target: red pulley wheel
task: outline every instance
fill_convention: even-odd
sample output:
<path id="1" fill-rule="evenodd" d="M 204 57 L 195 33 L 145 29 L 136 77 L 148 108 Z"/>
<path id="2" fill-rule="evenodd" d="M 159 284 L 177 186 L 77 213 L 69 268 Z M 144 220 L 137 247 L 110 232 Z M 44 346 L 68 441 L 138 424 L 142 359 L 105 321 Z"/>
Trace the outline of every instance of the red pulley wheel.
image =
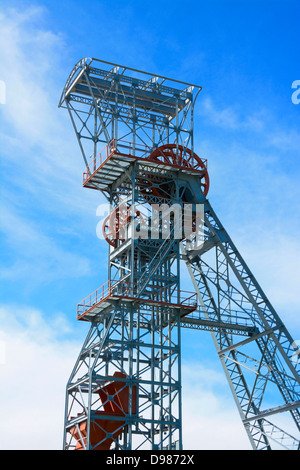
<path id="1" fill-rule="evenodd" d="M 208 195 L 209 185 L 209 177 L 206 165 L 200 157 L 189 149 L 182 146 L 183 145 L 170 144 L 166 144 L 155 149 L 146 159 L 159 163 L 163 163 L 167 165 L 171 165 L 176 166 L 180 168 L 189 168 L 195 170 L 201 171 L 201 185 L 204 196 Z"/>

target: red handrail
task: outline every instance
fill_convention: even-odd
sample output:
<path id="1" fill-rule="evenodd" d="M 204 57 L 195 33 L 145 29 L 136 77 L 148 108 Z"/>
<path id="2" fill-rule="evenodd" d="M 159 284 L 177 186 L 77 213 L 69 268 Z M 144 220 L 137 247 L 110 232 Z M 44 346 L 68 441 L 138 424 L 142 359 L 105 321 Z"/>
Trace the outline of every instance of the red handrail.
<path id="1" fill-rule="evenodd" d="M 113 281 L 109 280 L 89 295 L 78 304 L 77 309 L 77 314 L 81 316 L 95 306 L 111 296 L 126 297 L 131 297 L 136 298 L 137 290 L 137 285 L 129 282 L 125 283 L 121 283 L 120 281 Z M 196 293 L 185 291 L 174 291 L 171 296 L 171 299 L 167 294 L 168 301 L 164 297 L 164 293 L 168 294 L 167 292 L 167 288 L 162 286 L 150 286 L 154 289 L 149 293 L 154 298 L 150 300 L 166 304 L 179 305 L 190 307 L 197 307 L 197 297 Z"/>
<path id="2" fill-rule="evenodd" d="M 102 164 L 114 154 L 122 154 L 121 149 L 126 149 L 126 155 L 133 157 L 145 158 L 150 155 L 153 150 L 153 148 L 145 144 L 136 143 L 130 142 L 120 139 L 113 139 L 110 143 L 103 148 L 94 158 L 87 167 L 86 171 L 83 174 L 83 183 L 86 183 L 89 178 L 90 178 L 98 171 Z M 207 166 L 207 159 L 201 159 L 206 168 Z M 159 151 L 158 147 L 155 151 Z M 163 152 L 161 155 L 164 156 Z"/>

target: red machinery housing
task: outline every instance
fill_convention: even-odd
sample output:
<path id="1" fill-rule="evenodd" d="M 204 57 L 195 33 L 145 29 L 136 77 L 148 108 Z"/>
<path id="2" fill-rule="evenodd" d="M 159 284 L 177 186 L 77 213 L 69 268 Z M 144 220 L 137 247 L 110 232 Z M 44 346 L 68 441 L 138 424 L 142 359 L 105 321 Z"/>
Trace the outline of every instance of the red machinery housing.
<path id="1" fill-rule="evenodd" d="M 206 162 L 200 158 L 197 154 L 193 153 L 191 150 L 180 145 L 172 144 L 166 144 L 155 149 L 145 160 L 164 165 L 186 169 L 194 170 L 200 173 L 201 186 L 204 196 L 207 196 L 209 189 L 209 175 L 207 169 Z M 107 242 L 113 247 L 117 246 L 117 239 L 124 241 L 124 230 L 127 224 L 131 222 L 132 218 L 130 207 L 126 204 L 122 204 L 105 218 L 102 228 L 102 233 Z M 152 184 L 151 175 L 144 175 L 144 184 L 146 189 L 140 191 L 146 195 L 152 194 L 159 198 L 169 197 L 169 193 L 171 192 L 171 188 L 168 184 L 164 185 L 164 189 Z M 140 212 L 136 211 L 135 216 L 142 222 L 143 218 Z"/>
<path id="2" fill-rule="evenodd" d="M 126 424 L 124 419 L 129 412 L 129 385 L 126 385 L 126 382 L 121 380 L 114 380 L 98 390 L 98 393 L 103 405 L 103 410 L 95 412 L 95 419 L 91 422 L 90 431 L 90 444 L 94 450 L 109 450 L 112 444 L 123 431 Z M 77 426 L 73 426 L 70 431 L 77 441 L 75 450 L 83 450 L 86 448 L 87 436 L 87 418 Z M 136 414 L 137 410 L 136 401 L 137 395 L 136 390 L 136 386 L 132 387 L 132 414 Z M 115 372 L 112 378 L 122 379 L 126 379 L 126 374 L 119 372 Z"/>

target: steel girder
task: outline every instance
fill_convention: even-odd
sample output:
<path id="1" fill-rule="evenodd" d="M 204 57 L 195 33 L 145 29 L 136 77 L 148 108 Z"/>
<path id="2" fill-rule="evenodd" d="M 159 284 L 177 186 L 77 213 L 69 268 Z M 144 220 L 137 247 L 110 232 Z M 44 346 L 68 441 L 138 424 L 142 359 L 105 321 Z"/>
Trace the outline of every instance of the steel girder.
<path id="1" fill-rule="evenodd" d="M 234 310 L 239 312 L 241 325 L 247 320 L 253 329 L 249 339 L 238 341 L 228 328 L 220 328 L 218 332 L 211 333 L 247 433 L 254 449 L 272 449 L 276 448 L 299 449 L 300 413 L 300 390 L 299 361 L 294 360 L 295 344 L 291 336 L 259 285 L 207 200 L 206 199 L 204 220 L 205 230 L 205 238 L 203 246 L 198 252 L 185 253 L 186 243 L 182 243 L 183 256 L 200 301 L 201 308 L 206 318 L 211 321 L 220 321 L 229 316 Z M 207 251 L 205 245 L 210 246 Z"/>
<path id="2" fill-rule="evenodd" d="M 180 327 L 210 330 L 231 390 L 253 449 L 299 449 L 300 402 L 299 381 L 299 361 L 295 355 L 295 343 L 203 194 L 199 177 L 185 169 L 178 170 L 161 164 L 154 165 L 146 159 L 150 153 L 162 145 L 171 143 L 194 152 L 194 104 L 201 87 L 94 59 L 82 59 L 73 69 L 65 85 L 59 105 L 68 110 L 86 167 L 84 185 L 102 192 L 113 207 L 117 208 L 121 197 L 126 197 L 129 206 L 159 204 L 183 204 L 185 190 L 193 195 L 192 204 L 204 204 L 202 247 L 191 250 L 187 239 L 181 242 L 182 257 L 185 261 L 199 300 L 198 309 L 182 314 L 181 308 L 148 303 L 157 286 L 163 286 L 169 300 L 180 289 L 179 240 L 134 239 L 130 236 L 109 251 L 109 278 L 125 284 L 129 281 L 136 289 L 136 302 L 111 298 L 91 319 L 91 328 L 68 383 L 66 397 L 65 448 L 72 448 L 75 441 L 84 448 L 96 448 L 99 442 L 92 442 L 90 434 L 93 427 L 101 428 L 101 409 L 116 405 L 117 393 L 101 403 L 101 389 L 112 381 L 128 394 L 128 407 L 121 418 L 116 415 L 111 421 L 118 421 L 121 425 L 111 433 L 102 425 L 102 430 L 115 449 L 128 449 L 148 447 L 155 449 L 182 447 L 181 424 Z M 98 147 L 104 144 L 114 152 L 104 158 Z M 125 375 L 113 379 L 115 372 Z M 177 231 L 174 223 L 170 235 Z"/>
<path id="3" fill-rule="evenodd" d="M 139 146 L 144 146 L 149 149 L 153 149 L 165 143 L 174 142 L 192 150 L 194 146 L 193 137 L 194 103 L 202 87 L 118 65 L 96 59 L 84 58 L 75 65 L 67 80 L 59 103 L 59 107 L 67 108 L 75 131 L 86 167 L 91 154 L 95 156 L 104 145 L 108 145 L 113 140 L 128 140 L 132 145 L 133 155 Z"/>
<path id="4" fill-rule="evenodd" d="M 156 307 L 145 310 L 137 303 L 119 302 L 112 306 L 92 324 L 67 386 L 64 448 L 70 450 L 80 446 L 85 450 L 98 448 L 111 439 L 111 449 L 122 450 L 169 449 L 182 448 L 181 417 L 180 334 L 180 317 L 177 309 Z M 111 402 L 118 408 L 117 395 L 108 396 L 100 401 L 99 394 L 105 385 L 117 380 L 113 377 L 116 372 L 125 374 L 125 378 L 120 379 L 123 387 L 129 387 L 129 407 L 120 417 L 117 412 L 112 417 L 106 413 L 106 405 Z M 107 419 L 117 423 L 112 432 L 107 426 Z M 98 428 L 103 432 L 93 433 L 93 426 Z M 87 422 L 84 433 L 81 424 Z"/>

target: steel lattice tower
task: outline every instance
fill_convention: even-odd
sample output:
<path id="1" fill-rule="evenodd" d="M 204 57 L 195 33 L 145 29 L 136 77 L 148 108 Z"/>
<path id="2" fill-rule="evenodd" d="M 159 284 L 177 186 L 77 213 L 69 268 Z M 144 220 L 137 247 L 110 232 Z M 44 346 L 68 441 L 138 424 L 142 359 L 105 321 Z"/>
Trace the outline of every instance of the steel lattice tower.
<path id="1" fill-rule="evenodd" d="M 206 162 L 194 152 L 193 128 L 195 102 L 201 87 L 99 60 L 84 58 L 75 65 L 65 85 L 59 105 L 68 109 L 86 167 L 83 177 L 83 186 L 101 191 L 112 208 L 103 225 L 103 234 L 109 244 L 108 281 L 78 305 L 77 318 L 90 323 L 90 329 L 67 385 L 64 442 L 64 449 L 89 449 L 144 450 L 182 449 L 181 374 L 181 327 L 210 331 L 241 417 L 253 449 L 299 449 L 300 403 L 299 353 L 295 343 L 253 276 L 207 199 L 209 180 Z M 180 284 L 180 260 L 185 261 L 195 292 L 182 292 Z M 170 208 L 167 219 L 161 217 L 161 207 Z M 196 233 L 201 244 L 192 244 Z M 188 220 L 190 231 L 185 231 Z"/>

